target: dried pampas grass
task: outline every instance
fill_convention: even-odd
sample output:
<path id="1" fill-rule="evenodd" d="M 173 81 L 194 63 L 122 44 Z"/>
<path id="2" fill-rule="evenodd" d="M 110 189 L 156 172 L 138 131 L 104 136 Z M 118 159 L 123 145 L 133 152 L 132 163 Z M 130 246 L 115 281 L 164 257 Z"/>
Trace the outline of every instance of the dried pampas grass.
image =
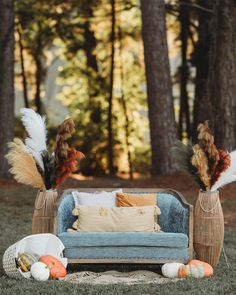
<path id="1" fill-rule="evenodd" d="M 197 168 L 191 163 L 192 156 L 194 155 L 193 146 L 191 142 L 185 145 L 180 141 L 176 141 L 171 150 L 172 155 L 174 160 L 175 160 L 177 167 L 181 170 L 186 172 L 190 174 L 202 190 L 205 190 L 205 185 L 201 179 L 198 172 Z"/>
<path id="2" fill-rule="evenodd" d="M 20 108 L 21 118 L 22 122 L 28 134 L 28 136 L 25 140 L 26 147 L 28 152 L 33 156 L 37 163 L 40 167 L 42 171 L 44 171 L 44 167 L 41 154 L 42 154 L 42 151 L 47 150 L 46 142 L 47 138 L 47 131 L 46 126 L 45 119 L 46 118 L 42 117 L 33 110 L 28 108 L 22 108 L 21 110 Z"/>
<path id="3" fill-rule="evenodd" d="M 209 191 L 214 191 L 225 185 L 234 181 L 236 181 L 236 150 L 230 153 L 226 151 L 218 149 L 217 148 L 214 142 L 214 137 L 210 128 L 209 129 L 208 121 L 203 122 L 205 123 L 200 123 L 197 128 L 198 132 L 198 142 L 193 146 L 191 142 L 186 145 L 179 141 L 176 142 L 172 148 L 172 153 L 176 162 L 177 166 L 182 170 L 186 171 L 191 175 L 202 190 Z"/>
<path id="4" fill-rule="evenodd" d="M 193 155 L 191 159 L 191 162 L 194 167 L 196 167 L 199 175 L 207 190 L 211 189 L 210 188 L 211 180 L 208 169 L 208 160 L 204 152 L 200 146 L 201 145 L 197 144 L 193 146 Z"/>
<path id="5" fill-rule="evenodd" d="M 23 142 L 18 138 L 15 138 L 13 141 L 8 144 L 9 150 L 8 154 L 5 156 L 9 163 L 12 167 L 8 170 L 12 173 L 15 180 L 26 185 L 29 185 L 36 188 L 40 189 L 44 189 L 45 187 L 42 177 L 38 171 L 36 164 L 33 158 L 27 151 L 27 149 Z"/>
<path id="6" fill-rule="evenodd" d="M 68 155 L 66 159 L 62 162 L 61 163 L 57 170 L 57 176 L 55 185 L 56 185 L 60 184 L 63 180 L 73 172 L 76 172 L 78 169 L 78 160 L 80 160 L 84 158 L 84 154 L 77 150 L 73 148 L 70 148 L 68 152 Z"/>
<path id="7" fill-rule="evenodd" d="M 208 164 L 210 173 L 212 178 L 216 172 L 216 168 L 220 159 L 220 155 L 219 152 L 214 143 L 214 137 L 210 128 L 209 127 L 208 121 L 203 122 L 205 123 L 200 123 L 197 128 L 198 132 L 198 143 L 199 145 L 205 153 L 208 160 Z"/>
<path id="8" fill-rule="evenodd" d="M 223 172 L 227 170 L 230 166 L 233 167 L 234 165 L 231 161 L 231 156 L 233 153 L 230 154 L 229 152 L 222 150 L 219 149 L 218 151 L 219 151 L 220 160 L 219 160 L 217 165 L 215 174 L 211 177 L 211 185 L 214 185 L 215 183 L 219 178 Z M 233 172 L 234 170 L 233 175 L 235 171 L 235 169 L 234 168 Z"/>
<path id="9" fill-rule="evenodd" d="M 58 166 L 60 163 L 61 162 L 68 157 L 68 153 L 70 149 L 69 145 L 68 145 L 67 141 L 72 135 L 75 131 L 75 126 L 74 122 L 72 118 L 67 118 L 69 119 L 65 119 L 58 127 L 58 129 L 56 139 L 55 154 L 55 158 Z"/>
<path id="10" fill-rule="evenodd" d="M 221 172 L 218 176 L 218 178 L 213 185 L 212 184 L 211 190 L 214 191 L 232 182 L 236 181 L 236 151 L 232 151 L 229 155 L 226 156 L 225 154 L 224 161 L 225 161 L 224 166 L 224 171 Z"/>
<path id="11" fill-rule="evenodd" d="M 80 152 L 75 149 L 70 147 L 67 141 L 72 135 L 75 131 L 75 125 L 72 119 L 73 118 L 69 118 L 65 120 L 64 120 L 61 125 L 59 125 L 57 134 L 56 138 L 55 155 L 55 172 L 56 176 L 55 178 L 55 182 L 52 187 L 54 187 L 61 183 L 67 176 L 73 172 L 76 172 L 78 169 L 78 160 L 80 160 L 84 158 L 84 154 Z"/>

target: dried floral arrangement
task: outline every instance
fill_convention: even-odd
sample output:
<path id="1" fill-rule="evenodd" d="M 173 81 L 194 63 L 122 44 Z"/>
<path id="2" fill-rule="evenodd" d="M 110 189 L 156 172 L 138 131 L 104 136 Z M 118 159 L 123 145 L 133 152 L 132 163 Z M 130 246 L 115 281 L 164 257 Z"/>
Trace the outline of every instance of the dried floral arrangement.
<path id="1" fill-rule="evenodd" d="M 5 157 L 6 157 L 11 167 L 9 170 L 18 182 L 40 189 L 54 189 L 70 174 L 78 170 L 78 161 L 85 157 L 82 152 L 70 147 L 67 141 L 75 131 L 75 124 L 71 118 L 64 120 L 58 127 L 54 150 L 52 153 L 47 147 L 47 130 L 45 120 L 45 118 L 36 113 L 33 109 L 23 108 L 20 110 L 21 114 L 21 119 L 28 135 L 24 143 L 20 138 L 15 138 L 12 142 L 8 143 L 9 151 Z"/>
<path id="2" fill-rule="evenodd" d="M 179 141 L 173 146 L 172 151 L 174 157 L 179 168 L 183 170 L 192 175 L 194 179 L 202 190 L 207 191 L 215 191 L 220 188 L 229 183 L 236 181 L 236 150 L 230 153 L 226 151 L 217 148 L 214 142 L 214 137 L 210 129 L 207 121 L 204 123 L 199 124 L 197 129 L 198 133 L 198 141 L 194 146 L 191 142 L 186 145 Z"/>

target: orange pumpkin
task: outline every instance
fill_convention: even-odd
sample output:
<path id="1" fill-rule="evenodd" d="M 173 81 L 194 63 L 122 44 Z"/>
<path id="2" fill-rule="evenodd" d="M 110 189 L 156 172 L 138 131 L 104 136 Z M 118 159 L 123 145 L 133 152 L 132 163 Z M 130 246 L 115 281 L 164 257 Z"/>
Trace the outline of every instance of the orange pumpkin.
<path id="1" fill-rule="evenodd" d="M 202 265 L 184 265 L 180 267 L 178 271 L 178 277 L 181 278 L 191 277 L 198 278 L 203 278 L 205 276 L 204 272 L 204 266 Z"/>
<path id="2" fill-rule="evenodd" d="M 190 261 L 189 261 L 188 265 L 196 265 L 194 266 L 202 265 L 204 267 L 205 273 L 205 277 L 211 277 L 213 274 L 213 269 L 211 265 L 205 262 L 198 260 L 194 259 Z"/>
<path id="3" fill-rule="evenodd" d="M 49 267 L 50 271 L 50 278 L 55 279 L 61 278 L 65 277 L 67 273 L 66 270 L 66 269 L 60 260 L 59 260 L 53 256 L 49 255 L 44 255 L 46 256 L 41 256 L 39 259 L 39 261 L 44 263 Z"/>

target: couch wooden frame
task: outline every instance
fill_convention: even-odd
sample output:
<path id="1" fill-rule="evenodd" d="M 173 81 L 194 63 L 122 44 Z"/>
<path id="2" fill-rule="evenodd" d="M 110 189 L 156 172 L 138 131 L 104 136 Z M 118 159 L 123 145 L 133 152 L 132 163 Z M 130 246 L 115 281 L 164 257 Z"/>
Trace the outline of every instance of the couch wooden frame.
<path id="1" fill-rule="evenodd" d="M 146 188 L 122 188 L 125 193 L 133 192 L 164 193 L 170 193 L 181 202 L 182 206 L 189 210 L 189 230 L 188 234 L 189 244 L 189 258 L 192 259 L 193 257 L 193 205 L 189 204 L 183 196 L 182 194 L 172 189 L 168 189 Z M 100 264 L 98 263 L 105 264 L 162 264 L 168 262 L 165 260 L 141 259 L 110 259 L 69 259 L 67 263 L 86 264 Z M 83 188 L 79 188 L 67 189 L 62 194 L 60 198 L 59 198 L 55 207 L 54 216 L 54 229 L 53 231 L 56 236 L 58 233 L 58 225 L 57 215 L 58 209 L 62 200 L 68 193 L 72 191 L 77 190 L 84 192 L 104 191 L 111 191 L 116 188 Z M 182 261 L 185 262 L 187 261 Z"/>

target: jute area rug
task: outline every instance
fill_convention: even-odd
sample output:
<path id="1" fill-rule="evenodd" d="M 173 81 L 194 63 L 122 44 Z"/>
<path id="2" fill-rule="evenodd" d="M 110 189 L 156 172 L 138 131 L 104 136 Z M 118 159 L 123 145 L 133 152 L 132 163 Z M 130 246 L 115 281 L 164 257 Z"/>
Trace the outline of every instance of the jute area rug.
<path id="1" fill-rule="evenodd" d="M 144 283 L 147 284 L 151 283 L 162 284 L 178 281 L 180 279 L 172 279 L 166 278 L 161 275 L 151 271 L 141 270 L 134 271 L 130 272 L 124 272 L 114 271 L 110 271 L 100 272 L 99 273 L 88 271 L 83 271 L 75 273 L 68 274 L 64 280 L 65 281 L 78 284 L 90 284 L 97 285 L 102 284 L 100 285 L 109 284 L 118 284 L 120 283 L 128 285 Z"/>

